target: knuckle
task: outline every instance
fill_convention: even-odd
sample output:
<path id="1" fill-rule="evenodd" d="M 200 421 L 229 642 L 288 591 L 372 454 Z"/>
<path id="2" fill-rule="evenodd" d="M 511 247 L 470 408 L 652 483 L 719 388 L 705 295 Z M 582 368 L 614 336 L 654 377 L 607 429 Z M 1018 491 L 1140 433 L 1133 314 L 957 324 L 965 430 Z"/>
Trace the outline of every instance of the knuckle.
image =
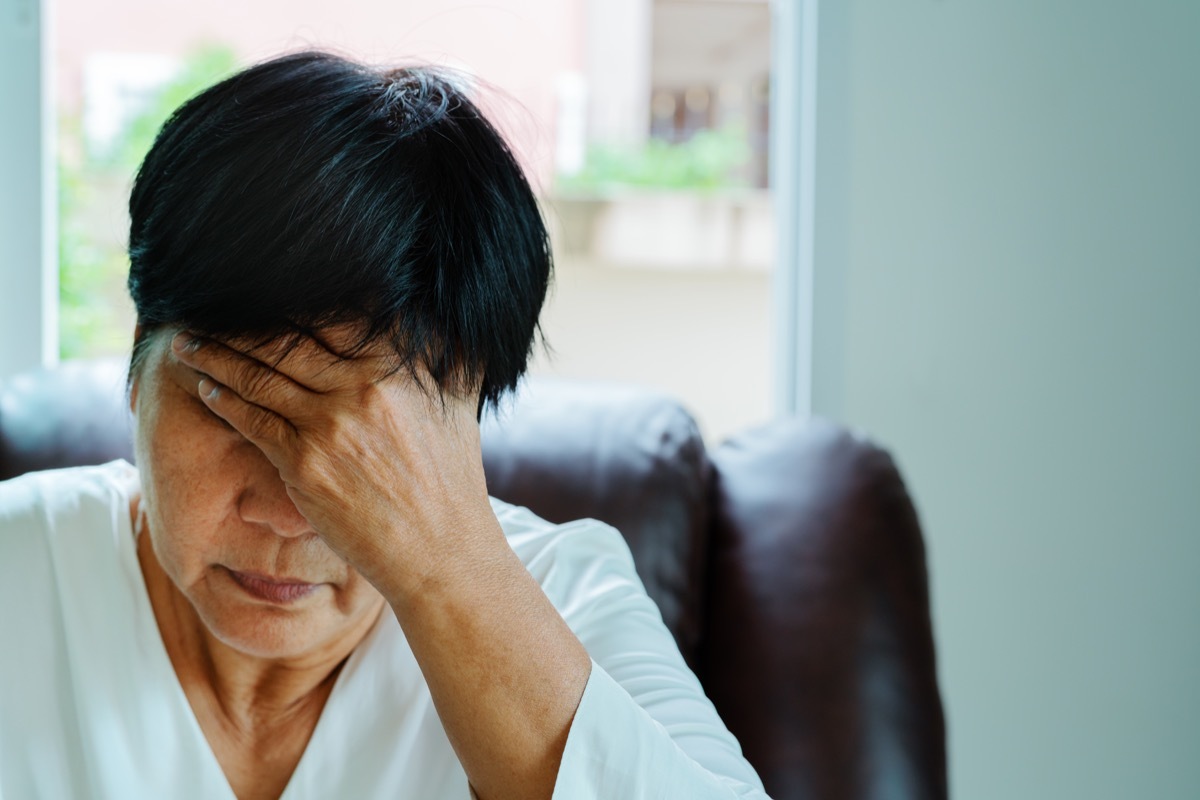
<path id="1" fill-rule="evenodd" d="M 244 364 L 239 369 L 239 381 L 243 390 L 243 394 L 249 397 L 262 398 L 269 391 L 269 376 L 259 367 L 249 364 Z"/>
<path id="2" fill-rule="evenodd" d="M 329 420 L 327 429 L 325 436 L 328 442 L 328 446 L 335 450 L 343 448 L 349 440 L 351 435 L 350 427 L 347 420 L 341 414 L 334 414 Z"/>
<path id="3" fill-rule="evenodd" d="M 246 433 L 249 438 L 257 440 L 267 438 L 273 431 L 272 419 L 270 414 L 264 410 L 255 408 L 248 413 L 246 420 Z"/>
<path id="4" fill-rule="evenodd" d="M 378 382 L 369 382 L 361 387 L 359 393 L 359 405 L 364 408 L 369 408 L 379 403 L 383 398 L 384 390 Z"/>
<path id="5" fill-rule="evenodd" d="M 297 479 L 305 485 L 310 487 L 321 486 L 325 483 L 326 469 L 326 463 L 323 451 L 312 442 L 306 439 L 301 439 L 297 444 L 293 454 L 292 463 Z"/>
<path id="6" fill-rule="evenodd" d="M 361 421 L 350 414 L 343 413 L 333 415 L 323 436 L 323 451 L 347 458 L 357 458 L 363 455 L 364 448 L 369 446 L 364 439 L 364 431 Z"/>

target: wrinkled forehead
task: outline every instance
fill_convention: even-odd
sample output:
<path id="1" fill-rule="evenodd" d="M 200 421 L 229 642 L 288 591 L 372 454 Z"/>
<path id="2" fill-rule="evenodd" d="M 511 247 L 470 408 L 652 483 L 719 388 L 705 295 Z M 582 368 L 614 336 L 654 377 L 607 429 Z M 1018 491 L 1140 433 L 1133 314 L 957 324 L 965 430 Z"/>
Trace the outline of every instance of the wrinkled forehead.
<path id="1" fill-rule="evenodd" d="M 175 341 L 186 343 L 195 338 L 199 344 L 217 347 L 228 356 L 248 358 L 274 369 L 334 367 L 347 361 L 374 364 L 381 376 L 395 372 L 400 366 L 395 345 L 389 341 L 368 340 L 364 325 L 340 324 L 327 326 L 307 332 L 291 331 L 267 335 L 253 334 L 218 336 L 202 336 L 194 334 L 181 326 L 164 326 L 151 332 L 139 345 L 141 352 L 132 368 L 131 381 L 137 380 L 143 372 L 152 370 L 173 378 L 194 379 L 202 374 L 182 361 L 174 350 Z"/>

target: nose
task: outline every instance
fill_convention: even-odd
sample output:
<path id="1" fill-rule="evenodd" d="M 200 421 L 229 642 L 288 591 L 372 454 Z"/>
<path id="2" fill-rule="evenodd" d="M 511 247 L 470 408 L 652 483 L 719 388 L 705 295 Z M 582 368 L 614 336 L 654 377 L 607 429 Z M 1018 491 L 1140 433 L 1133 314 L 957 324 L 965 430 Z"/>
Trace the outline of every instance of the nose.
<path id="1" fill-rule="evenodd" d="M 298 509 L 287 493 L 285 484 L 276 471 L 272 469 L 269 475 L 265 474 L 252 484 L 244 489 L 238 501 L 239 514 L 245 521 L 267 527 L 276 535 L 292 538 L 313 532 L 311 525 Z"/>

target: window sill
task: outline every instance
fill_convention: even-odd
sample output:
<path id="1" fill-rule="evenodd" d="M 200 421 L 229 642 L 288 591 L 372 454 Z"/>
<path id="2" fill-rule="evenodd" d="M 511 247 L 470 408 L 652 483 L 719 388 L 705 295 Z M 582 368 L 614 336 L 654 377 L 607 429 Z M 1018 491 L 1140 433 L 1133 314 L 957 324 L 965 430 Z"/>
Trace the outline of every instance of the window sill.
<path id="1" fill-rule="evenodd" d="M 729 190 L 712 192 L 630 189 L 602 194 L 557 194 L 543 199 L 543 207 L 558 258 L 584 260 L 616 268 L 673 271 L 729 272 L 769 272 L 772 262 L 775 234 L 768 190 Z"/>

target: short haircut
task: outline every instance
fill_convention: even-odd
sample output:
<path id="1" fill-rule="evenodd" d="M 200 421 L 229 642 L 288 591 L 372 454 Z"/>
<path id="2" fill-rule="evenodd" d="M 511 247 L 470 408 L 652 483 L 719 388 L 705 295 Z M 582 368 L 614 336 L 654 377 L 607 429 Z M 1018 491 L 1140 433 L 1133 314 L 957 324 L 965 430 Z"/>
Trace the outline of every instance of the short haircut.
<path id="1" fill-rule="evenodd" d="M 429 67 L 374 68 L 325 53 L 303 52 L 260 63 L 219 82 L 182 105 L 163 126 L 139 170 L 130 196 L 129 287 L 141 329 L 131 357 L 131 375 L 137 374 L 155 330 L 177 326 L 208 336 L 270 339 L 345 323 L 363 326 L 358 349 L 385 342 L 396 350 L 396 369 L 425 366 L 442 392 L 478 386 L 481 409 L 514 387 L 528 365 L 552 268 L 548 239 L 536 199 L 511 149 L 451 76 Z"/>

